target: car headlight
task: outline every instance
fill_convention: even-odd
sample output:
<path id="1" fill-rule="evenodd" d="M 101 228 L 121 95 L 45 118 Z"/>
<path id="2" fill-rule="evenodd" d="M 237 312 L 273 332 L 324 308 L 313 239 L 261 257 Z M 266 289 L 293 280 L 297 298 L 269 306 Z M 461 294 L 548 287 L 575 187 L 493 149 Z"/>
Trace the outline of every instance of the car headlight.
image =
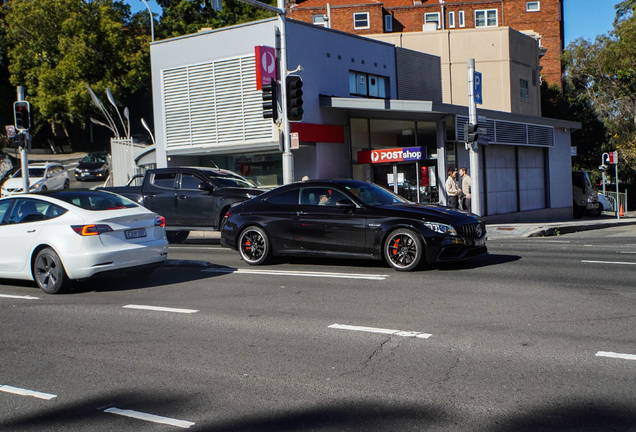
<path id="1" fill-rule="evenodd" d="M 430 222 L 425 222 L 424 225 L 425 226 L 431 230 L 438 233 L 448 235 L 455 236 L 459 235 L 458 234 L 454 227 L 450 225 L 440 223 Z"/>
<path id="2" fill-rule="evenodd" d="M 34 190 L 38 188 L 40 186 L 39 183 L 34 183 L 36 184 L 31 185 L 29 189 L 30 190 Z"/>

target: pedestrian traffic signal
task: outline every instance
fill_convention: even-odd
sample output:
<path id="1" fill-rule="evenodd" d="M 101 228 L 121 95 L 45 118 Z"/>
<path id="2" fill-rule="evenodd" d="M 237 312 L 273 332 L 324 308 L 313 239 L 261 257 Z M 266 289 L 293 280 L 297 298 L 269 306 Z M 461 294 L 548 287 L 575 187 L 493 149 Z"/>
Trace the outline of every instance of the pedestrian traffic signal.
<path id="1" fill-rule="evenodd" d="M 272 78 L 269 84 L 263 84 L 261 87 L 262 91 L 263 109 L 263 118 L 268 119 L 272 119 L 273 122 L 276 122 L 278 118 L 277 97 L 277 85 L 275 80 Z"/>
<path id="2" fill-rule="evenodd" d="M 29 130 L 31 127 L 31 121 L 30 106 L 29 102 L 25 101 L 18 101 L 14 103 L 14 123 L 15 127 L 19 130 Z"/>
<path id="3" fill-rule="evenodd" d="M 287 113 L 288 121 L 301 121 L 304 113 L 302 96 L 303 94 L 302 88 L 303 84 L 301 77 L 293 75 L 288 75 L 286 80 Z"/>
<path id="4" fill-rule="evenodd" d="M 467 143 L 476 142 L 478 139 L 478 132 L 477 134 L 478 125 L 476 124 L 465 123 L 464 126 L 464 142 L 469 142 Z"/>

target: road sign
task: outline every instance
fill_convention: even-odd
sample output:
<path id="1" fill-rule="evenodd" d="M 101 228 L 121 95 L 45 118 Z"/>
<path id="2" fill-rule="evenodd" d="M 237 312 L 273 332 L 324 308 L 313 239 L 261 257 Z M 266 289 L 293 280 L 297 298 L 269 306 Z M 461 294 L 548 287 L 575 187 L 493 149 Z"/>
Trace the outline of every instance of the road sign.
<path id="1" fill-rule="evenodd" d="M 12 125 L 6 125 L 5 128 L 7 135 L 7 137 L 12 138 L 16 136 L 16 128 Z"/>
<path id="2" fill-rule="evenodd" d="M 480 145 L 488 145 L 490 141 L 490 136 L 485 134 L 478 134 L 477 144 Z"/>
<path id="3" fill-rule="evenodd" d="M 609 152 L 609 163 L 612 164 L 617 164 L 618 162 L 618 156 L 617 151 L 612 151 L 614 152 Z"/>
<path id="4" fill-rule="evenodd" d="M 475 71 L 474 73 L 474 77 L 473 81 L 474 85 L 474 100 L 476 104 L 482 104 L 482 74 L 479 72 Z"/>

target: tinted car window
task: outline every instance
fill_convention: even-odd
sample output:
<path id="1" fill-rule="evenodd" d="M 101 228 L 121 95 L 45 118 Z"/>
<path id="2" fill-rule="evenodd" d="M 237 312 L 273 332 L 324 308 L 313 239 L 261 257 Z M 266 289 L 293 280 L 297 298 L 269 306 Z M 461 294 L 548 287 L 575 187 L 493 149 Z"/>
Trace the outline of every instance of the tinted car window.
<path id="1" fill-rule="evenodd" d="M 17 199 L 9 217 L 9 222 L 10 224 L 42 221 L 46 219 L 45 213 L 48 208 L 48 203 L 30 199 L 19 198 Z"/>
<path id="2" fill-rule="evenodd" d="M 298 205 L 299 201 L 298 197 L 299 195 L 299 189 L 290 190 L 283 192 L 279 193 L 270 197 L 266 201 L 271 204 L 288 205 Z"/>
<path id="3" fill-rule="evenodd" d="M 246 180 L 239 177 L 233 176 L 229 174 L 217 174 L 209 176 L 211 180 L 216 183 L 223 187 L 229 187 L 250 188 L 254 188 L 255 186 Z"/>
<path id="4" fill-rule="evenodd" d="M 49 194 L 49 195 L 73 205 L 88 210 L 98 211 L 103 210 L 112 210 L 138 207 L 138 205 L 132 201 L 122 196 L 98 191 L 61 191 L 54 194 Z"/>
<path id="5" fill-rule="evenodd" d="M 45 169 L 41 168 L 29 168 L 28 173 L 29 171 L 29 177 L 33 177 L 37 178 L 44 177 L 45 171 Z M 12 177 L 17 178 L 22 177 L 21 169 L 19 169 Z"/>
<path id="6" fill-rule="evenodd" d="M 357 197 L 367 205 L 372 206 L 397 203 L 409 203 L 409 201 L 389 191 L 374 184 L 363 182 L 350 181 L 342 184 L 348 191 Z"/>
<path id="7" fill-rule="evenodd" d="M 7 213 L 10 206 L 14 200 L 5 200 L 0 202 L 0 224 L 7 224 L 8 222 L 8 215 Z M 6 215 L 6 220 L 5 218 Z"/>
<path id="8" fill-rule="evenodd" d="M 176 173 L 155 173 L 153 177 L 153 184 L 158 187 L 173 189 L 175 186 Z"/>
<path id="9" fill-rule="evenodd" d="M 202 182 L 199 178 L 188 174 L 182 174 L 181 177 L 181 189 L 196 190 L 198 190 L 198 187 Z"/>
<path id="10" fill-rule="evenodd" d="M 335 189 L 326 187 L 312 187 L 308 188 L 303 188 L 301 195 L 301 204 L 304 205 L 329 206 L 335 207 L 337 202 L 349 198 L 339 191 Z"/>

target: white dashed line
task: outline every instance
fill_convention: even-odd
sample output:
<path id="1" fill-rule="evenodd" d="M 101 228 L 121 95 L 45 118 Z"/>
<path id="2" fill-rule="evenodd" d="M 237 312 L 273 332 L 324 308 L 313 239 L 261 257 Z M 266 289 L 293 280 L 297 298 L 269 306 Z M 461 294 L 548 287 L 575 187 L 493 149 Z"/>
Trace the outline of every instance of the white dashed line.
<path id="1" fill-rule="evenodd" d="M 580 261 L 583 263 L 588 263 L 605 264 L 609 264 L 628 265 L 636 265 L 636 262 L 624 262 L 604 261 L 597 261 L 585 260 Z"/>
<path id="2" fill-rule="evenodd" d="M 156 423 L 166 424 L 182 428 L 189 428 L 196 424 L 193 422 L 180 420 L 156 415 L 141 412 L 132 410 L 128 410 L 116 408 L 109 408 L 103 411 L 105 412 L 123 416 Z"/>
<path id="3" fill-rule="evenodd" d="M 396 330 L 377 328 L 358 326 L 344 325 L 336 324 L 331 325 L 327 327 L 329 328 L 358 331 L 387 334 L 406 337 L 427 338 L 431 337 L 432 334 L 423 333 L 411 331 L 406 331 Z"/>
<path id="4" fill-rule="evenodd" d="M 41 399 L 49 400 L 57 397 L 57 395 L 45 393 L 24 389 L 19 388 L 6 385 L 0 385 L 0 391 L 24 396 L 30 396 L 35 397 Z"/>
<path id="5" fill-rule="evenodd" d="M 358 274 L 340 273 L 318 272 L 291 271 L 273 270 L 258 270 L 244 269 L 222 268 L 209 268 L 202 271 L 206 272 L 232 274 L 249 274 L 266 275 L 289 276 L 310 277 L 333 278 L 359 279 L 366 280 L 385 280 L 389 275 Z"/>
<path id="6" fill-rule="evenodd" d="M 623 354 L 611 352 L 606 352 L 600 351 L 596 353 L 596 356 L 613 358 L 631 360 L 636 360 L 636 355 L 630 354 Z"/>
<path id="7" fill-rule="evenodd" d="M 39 297 L 27 296 L 10 295 L 6 294 L 0 294 L 0 297 L 6 298 L 23 299 L 30 300 L 39 299 Z"/>
<path id="8" fill-rule="evenodd" d="M 173 308 L 161 307 L 142 305 L 125 305 L 124 308 L 137 309 L 145 310 L 160 311 L 166 312 L 183 313 L 195 313 L 199 310 L 183 309 Z"/>

